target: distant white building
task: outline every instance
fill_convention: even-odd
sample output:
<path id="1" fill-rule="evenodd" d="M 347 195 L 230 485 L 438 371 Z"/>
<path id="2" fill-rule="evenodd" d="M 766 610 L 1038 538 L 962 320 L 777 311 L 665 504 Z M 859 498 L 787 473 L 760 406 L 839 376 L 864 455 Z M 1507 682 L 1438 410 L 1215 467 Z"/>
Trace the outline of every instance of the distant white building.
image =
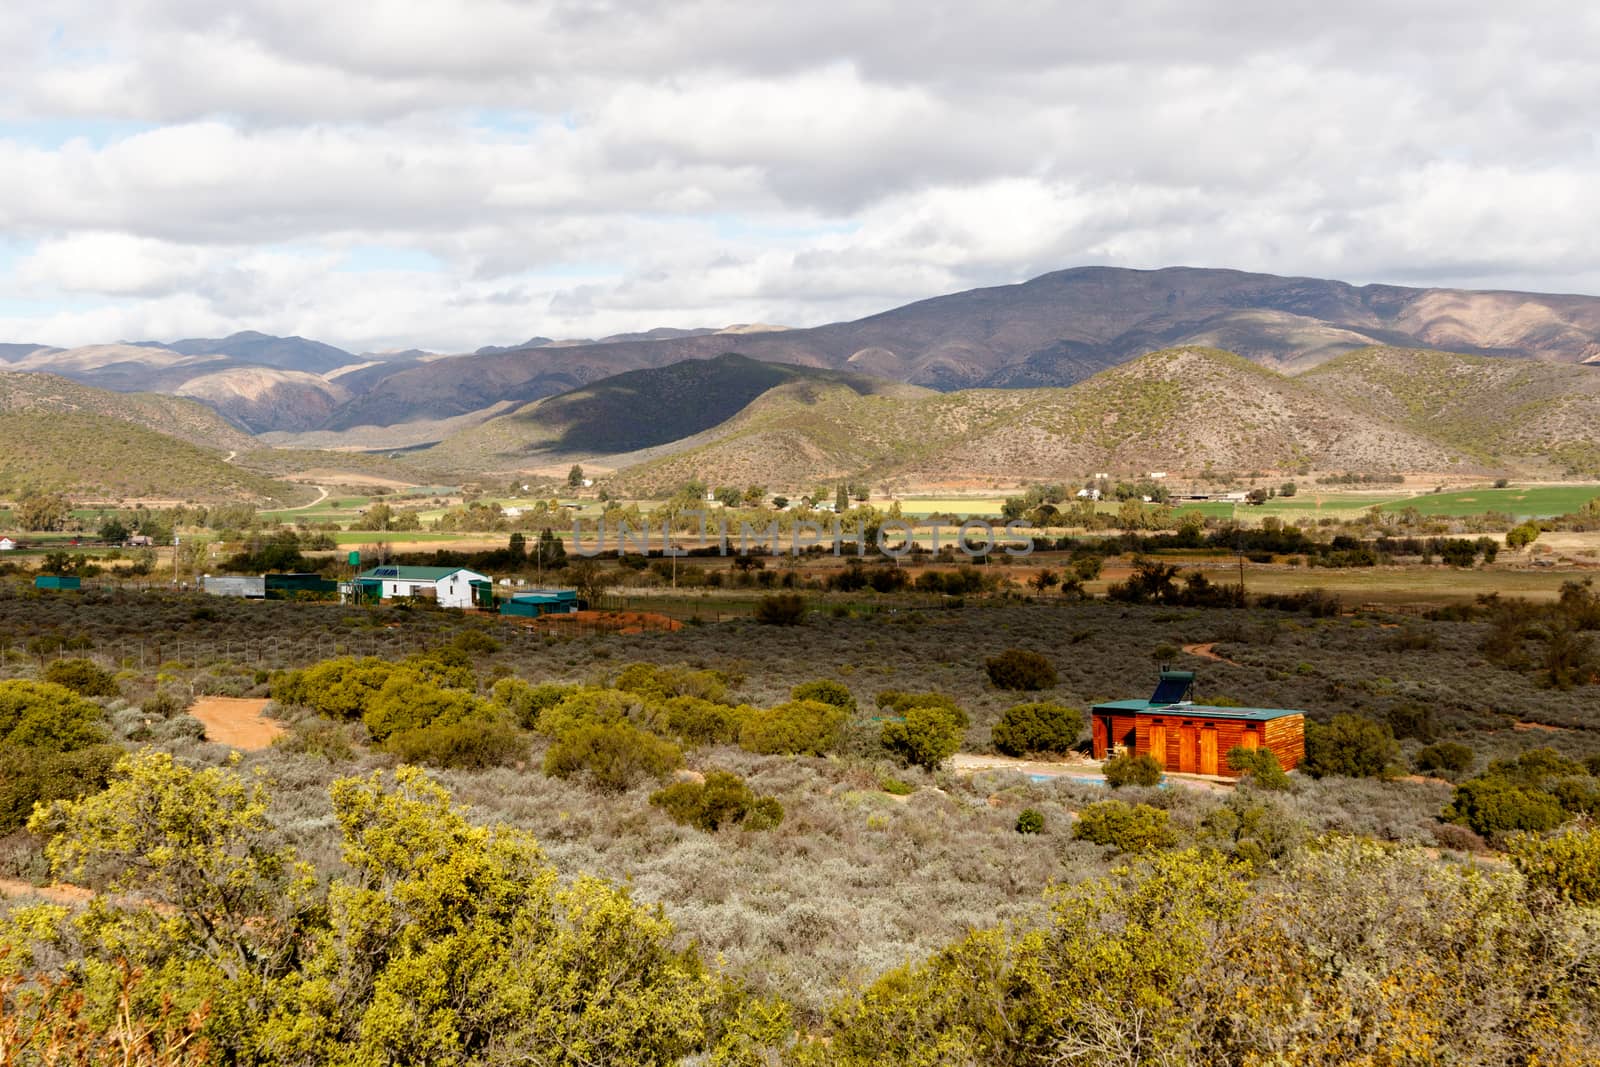
<path id="1" fill-rule="evenodd" d="M 1076 492 L 1077 498 L 1095 501 L 1099 501 L 1102 496 L 1101 490 L 1097 488 L 1082 488 Z"/>
<path id="2" fill-rule="evenodd" d="M 13 551 L 17 549 L 18 545 L 13 539 L 7 537 L 5 538 L 0 538 L 0 551 Z"/>

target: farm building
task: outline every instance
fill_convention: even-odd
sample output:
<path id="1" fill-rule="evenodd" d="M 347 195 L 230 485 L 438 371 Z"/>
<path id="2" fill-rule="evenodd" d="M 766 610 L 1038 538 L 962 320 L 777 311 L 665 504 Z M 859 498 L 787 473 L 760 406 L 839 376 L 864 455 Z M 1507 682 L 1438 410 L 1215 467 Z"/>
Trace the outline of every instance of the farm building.
<path id="1" fill-rule="evenodd" d="M 72 591 L 81 589 L 81 579 L 76 576 L 40 575 L 35 578 L 34 585 L 36 589 L 45 590 Z"/>
<path id="2" fill-rule="evenodd" d="M 493 580 L 485 575 L 463 568 L 384 565 L 372 568 L 356 577 L 351 590 L 355 599 L 363 603 L 402 597 L 418 597 L 436 600 L 440 606 L 453 608 L 494 607 Z"/>
<path id="3" fill-rule="evenodd" d="M 204 575 L 203 580 L 203 589 L 208 595 L 254 599 L 263 599 L 266 595 L 266 585 L 264 576 L 224 576 Z"/>
<path id="4" fill-rule="evenodd" d="M 13 551 L 17 549 L 18 545 L 16 541 L 8 537 L 0 538 L 0 551 Z"/>
<path id="5" fill-rule="evenodd" d="M 502 616 L 535 617 L 552 614 L 570 614 L 579 610 L 580 604 L 575 590 L 565 589 L 536 589 L 515 594 L 508 600 L 501 601 L 499 611 Z"/>
<path id="6" fill-rule="evenodd" d="M 1226 753 L 1233 748 L 1269 748 L 1285 771 L 1295 768 L 1304 757 L 1304 714 L 1299 710 L 1198 705 L 1189 700 L 1195 677 L 1192 671 L 1162 671 L 1157 689 L 1149 699 L 1120 700 L 1094 706 L 1091 712 L 1093 756 L 1099 760 L 1115 754 L 1152 755 L 1164 769 L 1179 773 L 1194 773 L 1235 777 L 1239 774 L 1227 766 Z"/>

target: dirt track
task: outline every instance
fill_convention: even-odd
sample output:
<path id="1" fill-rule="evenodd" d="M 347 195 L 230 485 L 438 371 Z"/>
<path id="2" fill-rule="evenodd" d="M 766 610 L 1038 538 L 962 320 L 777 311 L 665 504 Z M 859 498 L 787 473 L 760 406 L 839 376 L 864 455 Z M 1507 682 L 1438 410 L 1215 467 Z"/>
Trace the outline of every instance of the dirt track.
<path id="1" fill-rule="evenodd" d="M 204 725 L 207 740 L 244 750 L 257 750 L 267 747 L 285 728 L 261 714 L 268 701 L 261 699 L 214 697 L 201 697 L 188 709 L 188 713 Z"/>

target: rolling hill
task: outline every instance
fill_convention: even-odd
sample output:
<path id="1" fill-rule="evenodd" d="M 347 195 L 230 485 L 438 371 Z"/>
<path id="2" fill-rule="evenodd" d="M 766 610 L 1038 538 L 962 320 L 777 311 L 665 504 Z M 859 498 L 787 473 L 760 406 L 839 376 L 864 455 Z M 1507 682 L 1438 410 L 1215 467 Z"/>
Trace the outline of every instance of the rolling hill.
<path id="1" fill-rule="evenodd" d="M 919 395 L 923 390 L 861 375 L 762 362 L 731 354 L 704 360 L 685 361 L 666 367 L 627 372 L 526 406 L 451 437 L 418 458 L 459 466 L 477 466 L 560 459 L 565 456 L 626 453 L 670 444 L 706 431 L 737 415 L 760 396 L 780 386 L 791 385 L 820 391 L 839 388 L 861 395 Z"/>
<path id="2" fill-rule="evenodd" d="M 1293 470 L 1307 464 L 1315 469 L 1469 471 L 1482 469 L 1456 447 L 1356 408 L 1235 355 L 1211 349 L 1183 348 L 1146 355 L 1067 389 L 983 389 L 913 395 L 780 385 L 719 426 L 649 455 L 615 457 L 622 469 L 609 481 L 625 492 L 667 490 L 695 476 L 716 484 L 761 484 L 796 487 L 842 477 L 887 481 L 1005 484 L 1029 480 L 1079 480 L 1091 471 L 1202 470 Z"/>
<path id="3" fill-rule="evenodd" d="M 8 416 L 35 413 L 90 415 L 139 426 L 203 448 L 243 451 L 257 446 L 252 436 L 235 428 L 208 407 L 192 400 L 152 393 L 121 393 L 95 388 L 49 374 L 0 371 L 0 412 Z"/>
<path id="4" fill-rule="evenodd" d="M 283 370 L 322 374 L 358 361 L 356 356 L 334 346 L 297 336 L 279 337 L 253 331 L 240 331 L 225 338 L 205 339 L 186 339 L 167 343 L 154 341 L 135 342 L 135 346 L 162 349 L 190 356 L 222 355 L 238 362 Z"/>

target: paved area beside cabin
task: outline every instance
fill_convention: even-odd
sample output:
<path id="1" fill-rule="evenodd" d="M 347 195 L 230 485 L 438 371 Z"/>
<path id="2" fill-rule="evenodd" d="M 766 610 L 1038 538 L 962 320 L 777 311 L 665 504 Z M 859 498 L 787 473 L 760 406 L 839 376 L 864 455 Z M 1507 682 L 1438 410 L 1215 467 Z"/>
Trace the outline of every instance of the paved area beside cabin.
<path id="1" fill-rule="evenodd" d="M 958 753 L 951 757 L 948 766 L 956 773 L 966 775 L 989 770 L 1011 770 L 1036 778 L 1063 778 L 1088 784 L 1104 784 L 1102 761 L 1081 759 L 1066 761 L 1030 760 L 996 755 L 965 753 Z M 1234 786 L 1234 780 L 1220 776 L 1184 775 L 1168 772 L 1164 779 L 1174 785 L 1205 792 L 1230 791 Z"/>
<path id="2" fill-rule="evenodd" d="M 204 725 L 206 740 L 246 751 L 263 750 L 278 736 L 286 731 L 282 725 L 263 716 L 263 711 L 268 703 L 267 699 L 251 698 L 201 697 L 188 709 L 188 713 Z"/>

